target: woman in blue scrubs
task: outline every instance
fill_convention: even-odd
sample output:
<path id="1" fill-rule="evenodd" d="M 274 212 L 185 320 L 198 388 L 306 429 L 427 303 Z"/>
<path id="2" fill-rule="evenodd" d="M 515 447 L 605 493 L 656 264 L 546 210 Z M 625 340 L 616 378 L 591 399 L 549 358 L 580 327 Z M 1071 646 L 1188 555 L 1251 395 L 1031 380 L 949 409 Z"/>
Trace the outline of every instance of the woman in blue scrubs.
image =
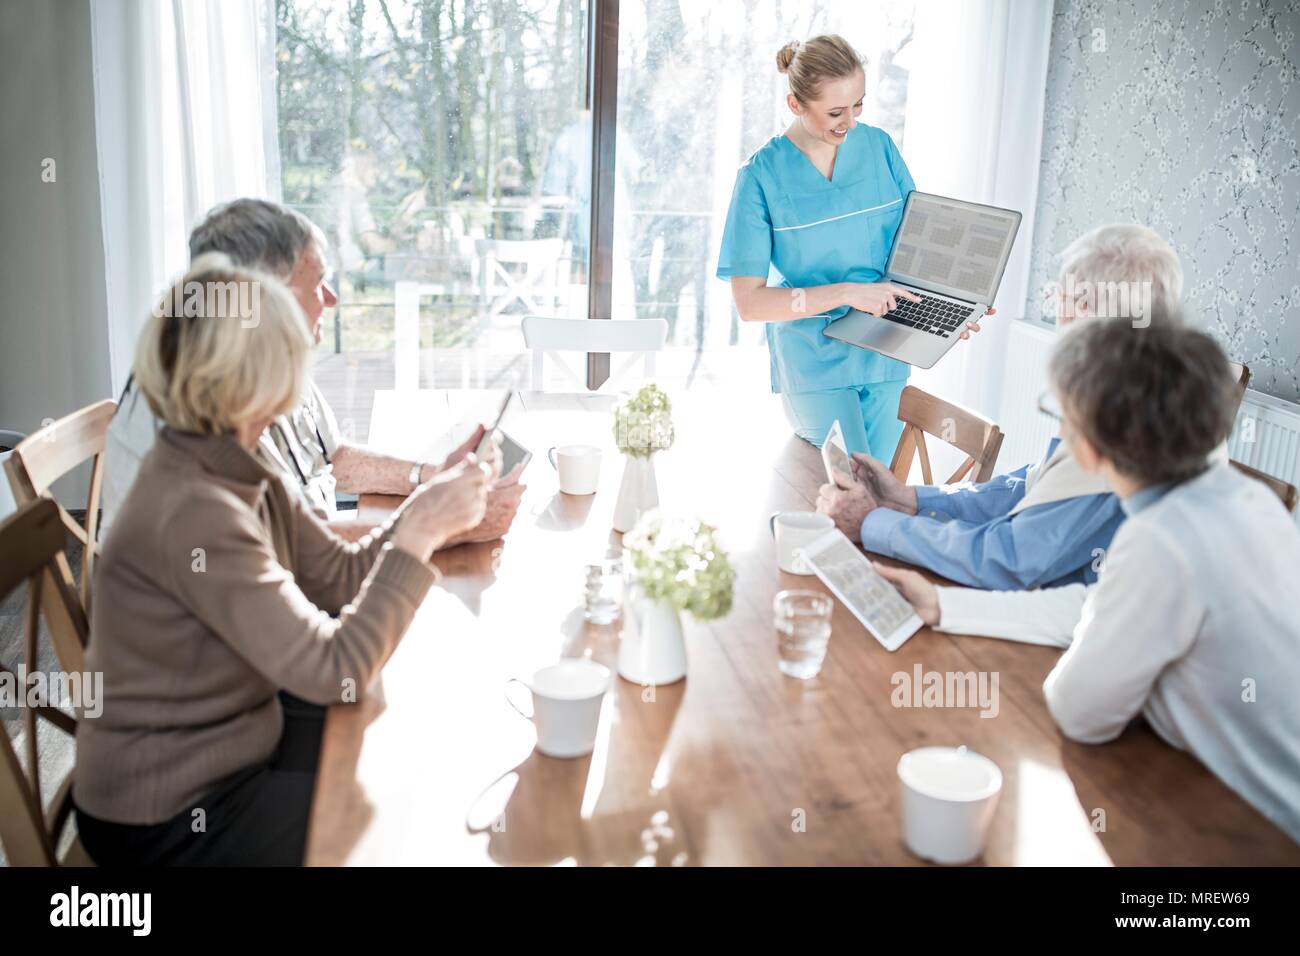
<path id="1" fill-rule="evenodd" d="M 820 447 L 832 423 L 839 419 L 849 452 L 865 452 L 889 464 L 903 428 L 897 417 L 899 398 L 911 368 L 905 363 L 822 335 L 827 324 L 852 308 L 880 315 L 895 307 L 898 298 L 918 298 L 902 288 L 880 282 L 907 195 L 915 185 L 892 139 L 881 129 L 857 123 L 866 91 L 860 56 L 839 36 L 820 36 L 803 43 L 789 44 L 777 54 L 778 69 L 790 79 L 789 107 L 796 116 L 789 128 L 756 151 L 739 170 L 723 235 L 717 275 L 729 280 L 741 320 L 765 322 L 773 391 L 781 393 L 787 416 L 800 437 Z"/>

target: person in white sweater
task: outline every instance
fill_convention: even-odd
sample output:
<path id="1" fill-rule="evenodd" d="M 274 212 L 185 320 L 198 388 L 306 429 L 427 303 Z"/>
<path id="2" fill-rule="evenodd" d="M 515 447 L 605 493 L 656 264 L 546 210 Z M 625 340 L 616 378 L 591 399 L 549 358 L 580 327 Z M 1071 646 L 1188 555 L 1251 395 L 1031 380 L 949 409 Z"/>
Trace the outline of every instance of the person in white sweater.
<path id="1" fill-rule="evenodd" d="M 913 604 L 924 622 L 943 631 L 1000 637 L 1067 648 L 1043 686 L 1048 707 L 1063 734 L 1082 743 L 1101 743 L 1116 739 L 1139 713 L 1165 741 L 1192 754 L 1294 839 L 1300 841 L 1300 604 L 1294 596 L 1300 560 L 1300 528 L 1268 487 L 1207 456 L 1229 433 L 1236 404 L 1225 357 L 1212 339 L 1194 330 L 1172 326 L 1137 329 L 1120 319 L 1081 323 L 1064 336 L 1051 358 L 1051 379 L 1063 412 L 1063 434 L 1080 466 L 1104 476 L 1129 514 L 1106 553 L 1097 583 L 1026 592 L 989 592 L 934 586 L 916 572 L 876 566 Z"/>

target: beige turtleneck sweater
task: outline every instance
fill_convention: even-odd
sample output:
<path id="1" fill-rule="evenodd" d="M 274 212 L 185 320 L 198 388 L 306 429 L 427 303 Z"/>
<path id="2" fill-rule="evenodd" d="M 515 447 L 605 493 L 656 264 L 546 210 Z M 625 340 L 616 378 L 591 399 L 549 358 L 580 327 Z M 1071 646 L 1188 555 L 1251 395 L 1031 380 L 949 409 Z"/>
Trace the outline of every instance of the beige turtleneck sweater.
<path id="1" fill-rule="evenodd" d="M 196 804 L 216 785 L 238 771 L 271 758 L 283 729 L 278 690 L 324 705 L 356 699 L 397 644 L 437 575 L 436 569 L 389 543 L 386 527 L 352 545 L 334 536 L 276 476 L 229 436 L 206 436 L 163 429 L 127 496 L 97 564 L 87 667 L 105 675 L 102 716 L 78 722 L 74 799 L 81 809 L 108 822 L 157 824 Z"/>

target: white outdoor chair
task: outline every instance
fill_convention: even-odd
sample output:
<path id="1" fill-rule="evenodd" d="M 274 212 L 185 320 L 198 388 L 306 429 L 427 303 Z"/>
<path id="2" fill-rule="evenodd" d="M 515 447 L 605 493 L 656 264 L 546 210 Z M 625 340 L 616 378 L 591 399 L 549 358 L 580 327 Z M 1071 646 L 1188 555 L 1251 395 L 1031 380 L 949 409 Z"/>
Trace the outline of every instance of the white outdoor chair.
<path id="1" fill-rule="evenodd" d="M 481 305 L 488 319 L 495 318 L 518 301 L 526 312 L 553 311 L 558 298 L 557 265 L 564 252 L 564 240 L 557 238 L 536 240 L 510 240 L 476 239 L 475 248 L 480 265 Z"/>
<path id="2" fill-rule="evenodd" d="M 521 321 L 525 344 L 533 353 L 532 388 L 539 391 L 545 391 L 545 356 L 549 355 L 578 388 L 586 389 L 585 376 L 577 375 L 557 352 L 605 353 L 630 353 L 628 359 L 616 370 L 612 372 L 606 384 L 613 382 L 625 373 L 639 360 L 644 361 L 644 378 L 652 378 L 655 371 L 655 353 L 664 348 L 669 326 L 664 319 L 617 320 L 573 319 L 527 316 Z"/>

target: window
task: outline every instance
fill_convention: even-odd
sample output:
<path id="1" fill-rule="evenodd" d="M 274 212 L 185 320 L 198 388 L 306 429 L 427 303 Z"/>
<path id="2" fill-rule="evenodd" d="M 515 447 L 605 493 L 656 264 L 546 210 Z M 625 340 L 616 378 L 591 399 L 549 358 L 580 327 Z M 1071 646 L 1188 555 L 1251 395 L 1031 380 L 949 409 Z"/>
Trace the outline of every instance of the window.
<path id="1" fill-rule="evenodd" d="M 321 225 L 329 237 L 340 304 L 328 321 L 313 373 L 353 437 L 364 441 L 374 389 L 396 387 L 493 387 L 528 378 L 519 320 L 528 313 L 587 318 L 590 243 L 592 113 L 588 110 L 589 0 L 276 0 L 279 149 L 283 200 Z M 911 36 L 912 4 L 845 0 L 807 7 L 770 0 L 731 0 L 702 4 L 676 0 L 621 0 L 619 18 L 614 177 L 612 319 L 663 317 L 670 325 L 669 350 L 659 363 L 658 377 L 675 386 L 743 378 L 759 391 L 768 387 L 762 328 L 740 326 L 726 284 L 714 279 L 718 242 L 737 167 L 749 153 L 788 125 L 785 81 L 775 69 L 775 53 L 786 41 L 825 32 L 841 32 L 867 57 L 868 101 L 862 120 L 885 127 L 900 143 L 908 73 L 895 61 Z"/>
<path id="2" fill-rule="evenodd" d="M 527 368 L 519 324 L 524 313 L 585 315 L 591 121 L 585 110 L 587 1 L 574 0 L 277 0 L 277 92 L 282 200 L 319 223 L 329 237 L 339 301 L 316 358 L 314 375 L 354 439 L 364 440 L 376 387 L 496 387 Z"/>
<path id="3" fill-rule="evenodd" d="M 615 210 L 615 263 L 625 265 L 614 286 L 615 316 L 662 317 L 670 323 L 669 351 L 658 367 L 676 384 L 744 379 L 756 392 L 768 388 L 768 365 L 761 325 L 741 325 L 727 284 L 715 278 L 718 248 L 737 169 L 746 157 L 792 122 L 786 103 L 787 81 L 776 69 L 776 53 L 785 43 L 825 33 L 840 33 L 866 58 L 867 98 L 860 121 L 883 127 L 901 146 L 908 73 L 894 61 L 911 37 L 912 4 L 852 1 L 809 5 L 768 0 L 729 0 L 707 3 L 624 0 L 620 5 L 618 127 L 619 172 Z"/>

